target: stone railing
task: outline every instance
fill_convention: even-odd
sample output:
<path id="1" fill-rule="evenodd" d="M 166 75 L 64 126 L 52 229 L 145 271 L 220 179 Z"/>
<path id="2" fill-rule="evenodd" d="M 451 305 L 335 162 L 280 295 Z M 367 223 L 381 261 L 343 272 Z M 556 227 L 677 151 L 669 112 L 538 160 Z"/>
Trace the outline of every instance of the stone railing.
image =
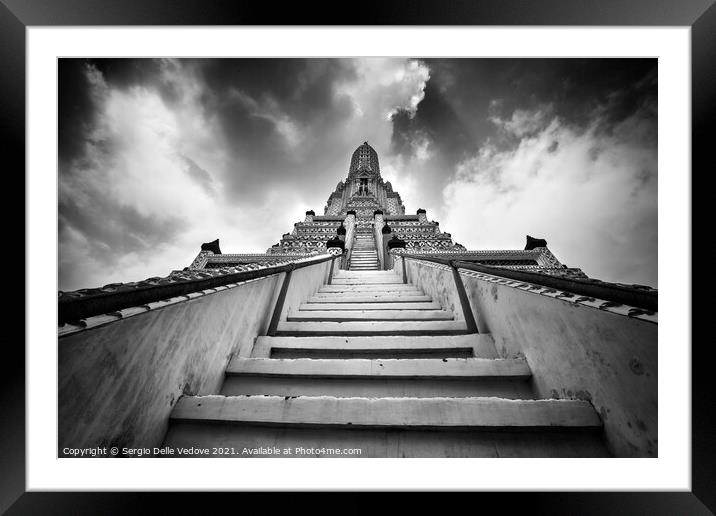
<path id="1" fill-rule="evenodd" d="M 376 210 L 374 213 L 374 222 L 373 229 L 374 239 L 380 267 L 381 270 L 386 270 L 385 262 L 383 236 L 382 229 L 384 225 L 384 213 L 380 210 Z"/>
<path id="2" fill-rule="evenodd" d="M 345 252 L 343 266 L 345 268 L 349 267 L 352 252 L 352 248 L 354 243 L 355 229 L 356 215 L 354 211 L 349 211 L 346 216 L 344 220 L 344 225 L 346 229 L 345 248 Z"/>

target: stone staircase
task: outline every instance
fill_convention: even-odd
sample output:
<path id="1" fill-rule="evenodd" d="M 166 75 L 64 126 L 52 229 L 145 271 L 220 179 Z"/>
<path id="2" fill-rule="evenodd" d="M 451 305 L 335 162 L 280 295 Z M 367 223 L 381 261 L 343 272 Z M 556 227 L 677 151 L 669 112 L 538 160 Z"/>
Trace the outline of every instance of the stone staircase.
<path id="1" fill-rule="evenodd" d="M 352 248 L 350 261 L 349 270 L 354 271 L 374 271 L 380 269 L 378 258 L 376 250 L 375 241 L 371 227 L 358 226 L 356 229 L 355 240 Z"/>
<path id="2" fill-rule="evenodd" d="M 393 271 L 338 271 L 331 282 L 280 321 L 275 336 L 259 336 L 250 358 L 234 357 L 229 364 L 222 389 L 217 396 L 183 396 L 174 407 L 164 445 L 175 447 L 221 447 L 232 451 L 225 456 L 251 456 L 243 451 L 257 448 L 292 449 L 292 456 L 428 457 L 582 457 L 608 456 L 602 437 L 602 421 L 588 401 L 534 399 L 529 366 L 524 358 L 499 358 L 490 334 L 468 334 L 465 323 L 413 285 L 404 283 Z M 358 448 L 361 454 L 344 451 Z"/>

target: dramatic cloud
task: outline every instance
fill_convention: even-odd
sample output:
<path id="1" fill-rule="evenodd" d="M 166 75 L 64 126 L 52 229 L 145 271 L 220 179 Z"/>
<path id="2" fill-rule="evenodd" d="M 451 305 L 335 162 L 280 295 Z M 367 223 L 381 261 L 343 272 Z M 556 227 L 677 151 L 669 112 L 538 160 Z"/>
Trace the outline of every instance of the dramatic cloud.
<path id="1" fill-rule="evenodd" d="M 143 59 L 59 60 L 59 289 L 68 290 L 164 275 L 189 264 L 202 243 L 218 237 L 225 252 L 264 252 L 310 208 L 321 214 L 330 191 L 345 177 L 352 151 L 366 139 L 378 151 L 384 176 L 401 193 L 409 213 L 421 207 L 468 248 L 519 247 L 528 233 L 547 238 L 557 257 L 599 278 L 656 284 L 656 63 L 652 60 L 437 60 L 371 59 L 217 59 L 203 60 Z"/>
<path id="2" fill-rule="evenodd" d="M 386 155 L 392 132 L 390 114 L 402 109 L 416 110 L 429 77 L 427 68 L 414 59 L 335 60 L 248 60 L 62 60 L 61 65 L 61 122 L 59 230 L 60 234 L 60 289 L 72 289 L 161 275 L 189 264 L 203 242 L 219 237 L 228 252 L 263 252 L 278 240 L 309 209 L 321 211 L 333 186 L 346 175 L 352 149 L 368 138 L 390 168 L 390 157 Z"/>
<path id="3" fill-rule="evenodd" d="M 547 109 L 514 111 L 509 118 L 493 120 L 506 137 L 518 137 L 519 143 L 505 151 L 487 143 L 475 156 L 459 164 L 456 177 L 444 190 L 445 204 L 452 207 L 446 214 L 445 227 L 450 227 L 455 238 L 468 240 L 472 247 L 510 249 L 527 234 L 546 238 L 551 249 L 571 266 L 581 267 L 591 276 L 625 282 L 656 284 L 657 224 L 657 176 L 655 118 L 655 105 L 645 105 L 631 116 L 605 130 L 605 116 L 596 113 L 592 123 L 585 128 L 571 126 L 556 118 L 546 118 Z"/>

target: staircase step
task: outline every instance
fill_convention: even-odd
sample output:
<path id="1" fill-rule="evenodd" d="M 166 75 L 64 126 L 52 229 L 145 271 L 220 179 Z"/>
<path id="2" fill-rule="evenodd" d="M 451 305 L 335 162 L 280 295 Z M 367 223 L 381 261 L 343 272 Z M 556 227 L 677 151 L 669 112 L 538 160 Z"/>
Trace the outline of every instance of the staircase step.
<path id="1" fill-rule="evenodd" d="M 369 398 L 303 397 L 289 398 L 273 396 L 182 396 L 171 413 L 171 420 L 184 420 L 273 425 L 349 426 L 353 429 L 364 428 L 466 429 L 498 429 L 573 428 L 598 430 L 602 427 L 601 420 L 589 402 L 580 400 L 513 400 L 477 397 L 469 398 Z"/>
<path id="2" fill-rule="evenodd" d="M 436 358 L 463 357 L 498 358 L 492 337 L 488 334 L 471 334 L 469 335 L 423 336 L 362 336 L 280 337 L 261 336 L 257 338 L 252 354 L 256 357 L 295 358 L 330 358 L 339 359 L 362 358 L 423 358 L 427 357 Z"/>
<path id="3" fill-rule="evenodd" d="M 431 297 L 427 295 L 412 292 L 408 293 L 400 293 L 396 292 L 393 293 L 319 293 L 306 300 L 310 303 L 361 303 L 370 302 L 393 303 L 393 302 L 400 303 L 431 302 Z"/>
<path id="4" fill-rule="evenodd" d="M 585 458 L 610 456 L 599 431 L 584 431 L 578 428 L 511 431 L 478 429 L 469 431 L 445 429 L 438 432 L 431 430 L 386 428 L 351 430 L 351 425 L 329 426 L 250 424 L 216 424 L 195 420 L 171 420 L 163 446 L 191 449 L 211 449 L 218 446 L 232 453 L 212 456 L 218 458 L 264 458 L 268 457 L 295 458 L 431 458 L 507 458 L 551 458 L 566 457 Z M 206 458 L 205 452 L 199 451 L 194 456 Z"/>
<path id="5" fill-rule="evenodd" d="M 332 278 L 331 285 L 355 285 L 362 284 L 366 285 L 371 284 L 404 284 L 395 276 L 384 276 L 386 277 L 364 278 L 352 278 L 336 277 Z"/>
<path id="6" fill-rule="evenodd" d="M 291 359 L 249 358 L 233 357 L 226 371 L 227 374 L 304 377 L 381 378 L 418 378 L 425 379 L 458 378 L 471 379 L 475 377 L 528 378 L 532 375 L 525 359 L 493 359 L 471 358 L 429 359 L 353 359 L 349 360 L 331 359 Z"/>
<path id="7" fill-rule="evenodd" d="M 421 293 L 423 292 L 411 284 L 397 283 L 392 284 L 374 284 L 352 285 L 324 285 L 317 291 L 322 293 L 343 292 L 366 292 L 370 291 L 387 292 L 403 291 L 404 292 L 416 292 Z"/>
<path id="8" fill-rule="evenodd" d="M 299 305 L 299 311 L 314 311 L 337 310 L 345 311 L 346 310 L 439 310 L 441 309 L 440 304 L 435 302 L 366 302 L 362 303 L 307 303 Z"/>
<path id="9" fill-rule="evenodd" d="M 335 273 L 334 277 L 360 277 L 383 276 L 388 276 L 399 277 L 393 270 L 376 271 L 369 273 L 352 273 L 346 270 L 339 270 Z"/>
<path id="10" fill-rule="evenodd" d="M 288 314 L 287 321 L 405 321 L 427 321 L 450 320 L 454 319 L 454 313 L 442 309 L 436 310 L 389 310 L 371 309 L 369 310 L 323 310 L 295 311 Z"/>
<path id="11" fill-rule="evenodd" d="M 392 322 L 382 321 L 340 322 L 329 321 L 313 322 L 293 322 L 281 321 L 278 325 L 277 335 L 307 335 L 427 335 L 466 334 L 467 330 L 464 321 L 396 321 Z"/>
<path id="12" fill-rule="evenodd" d="M 431 378 L 427 379 L 411 377 L 364 377 L 253 375 L 232 374 L 226 376 L 220 394 L 228 396 L 248 395 L 275 396 L 330 396 L 342 398 L 364 397 L 369 398 L 423 398 L 446 397 L 456 398 L 473 397 L 493 397 L 509 399 L 534 399 L 534 394 L 527 378 L 474 377 L 470 378 L 452 377 Z M 418 361 L 425 361 L 431 359 L 414 359 Z M 352 362 L 352 360 L 338 360 L 342 362 Z"/>

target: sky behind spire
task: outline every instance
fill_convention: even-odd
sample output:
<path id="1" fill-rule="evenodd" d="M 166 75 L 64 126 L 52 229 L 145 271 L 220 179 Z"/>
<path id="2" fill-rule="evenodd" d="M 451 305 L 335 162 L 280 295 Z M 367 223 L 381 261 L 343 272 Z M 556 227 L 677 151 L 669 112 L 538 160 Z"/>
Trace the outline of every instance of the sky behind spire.
<path id="1" fill-rule="evenodd" d="M 330 192 L 347 174 L 353 151 L 366 139 L 378 153 L 382 176 L 400 193 L 408 214 L 425 207 L 428 217 L 469 249 L 522 249 L 526 233 L 544 239 L 561 262 L 602 280 L 657 286 L 657 65 L 655 59 L 369 59 L 61 59 L 59 67 L 59 289 L 70 290 L 163 275 L 189 265 L 203 243 L 220 237 L 224 253 L 264 252 L 311 209 L 321 215 Z"/>

